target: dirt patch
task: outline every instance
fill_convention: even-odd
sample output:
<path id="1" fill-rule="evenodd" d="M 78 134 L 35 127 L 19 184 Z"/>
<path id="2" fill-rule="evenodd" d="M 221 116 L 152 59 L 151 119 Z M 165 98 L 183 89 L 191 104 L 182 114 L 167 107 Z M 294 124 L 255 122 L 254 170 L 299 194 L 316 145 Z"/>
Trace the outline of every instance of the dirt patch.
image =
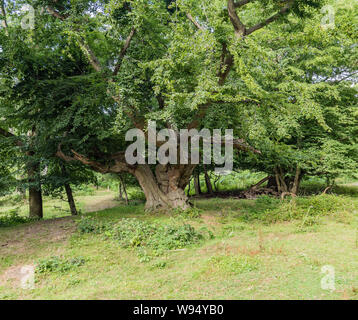
<path id="1" fill-rule="evenodd" d="M 113 208 L 119 205 L 121 201 L 116 200 L 113 195 L 104 195 L 106 196 L 94 197 L 92 198 L 94 199 L 86 200 L 85 212 L 88 212 L 86 213 L 101 211 L 107 209 Z"/>
<path id="2" fill-rule="evenodd" d="M 218 223 L 216 217 L 211 215 L 202 215 L 201 217 L 205 224 L 211 226 L 216 226 L 220 225 L 219 221 Z"/>
<path id="3" fill-rule="evenodd" d="M 16 227 L 16 233 L 14 229 L 8 230 L 3 233 L 0 239 L 0 255 L 4 254 L 20 254 L 24 252 L 32 251 L 33 246 L 39 243 L 49 243 L 66 241 L 76 228 L 73 217 L 67 217 L 63 218 L 53 219 L 26 224 Z"/>

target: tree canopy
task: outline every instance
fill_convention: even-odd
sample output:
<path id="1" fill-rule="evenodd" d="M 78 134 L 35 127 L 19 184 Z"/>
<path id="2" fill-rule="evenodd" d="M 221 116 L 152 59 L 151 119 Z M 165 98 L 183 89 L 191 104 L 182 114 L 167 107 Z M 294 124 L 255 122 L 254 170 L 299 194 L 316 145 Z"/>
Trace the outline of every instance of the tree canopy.
<path id="1" fill-rule="evenodd" d="M 327 14 L 321 7 L 331 3 L 323 0 L 237 0 L 180 0 L 128 1 L 114 0 L 98 1 L 78 0 L 66 1 L 34 0 L 29 2 L 35 10 L 34 29 L 24 29 L 20 22 L 29 12 L 18 14 L 25 1 L 1 1 L 3 26 L 0 30 L 0 132 L 8 140 L 27 142 L 30 130 L 37 145 L 31 149 L 38 159 L 57 157 L 68 163 L 77 161 L 101 173 L 130 173 L 136 177 L 146 196 L 148 208 L 189 206 L 184 191 L 196 165 L 127 165 L 123 153 L 128 144 L 123 137 L 130 128 L 138 128 L 146 131 L 150 120 L 155 120 L 158 127 L 174 129 L 233 128 L 236 146 L 240 153 L 236 163 L 273 174 L 279 170 L 294 177 L 299 166 L 302 173 L 335 176 L 341 172 L 355 171 L 357 160 L 357 93 L 356 89 L 357 69 L 357 4 L 353 1 L 335 4 L 335 28 L 328 28 L 321 24 Z M 10 127 L 16 137 L 9 136 Z M 12 147 L 21 148 L 16 141 Z"/>

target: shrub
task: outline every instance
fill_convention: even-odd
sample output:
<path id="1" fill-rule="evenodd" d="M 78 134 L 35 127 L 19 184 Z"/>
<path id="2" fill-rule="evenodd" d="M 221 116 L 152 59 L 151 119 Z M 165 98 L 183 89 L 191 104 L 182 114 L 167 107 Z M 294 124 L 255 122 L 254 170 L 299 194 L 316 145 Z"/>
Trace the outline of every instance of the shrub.
<path id="1" fill-rule="evenodd" d="M 311 226 L 319 223 L 322 216 L 333 216 L 337 218 L 344 218 L 343 220 L 350 219 L 352 208 L 348 208 L 346 198 L 341 196 L 324 194 L 326 195 L 320 195 L 308 197 L 298 197 L 290 200 L 286 199 L 283 201 L 265 196 L 257 199 L 254 206 L 246 206 L 246 212 L 240 218 L 241 220 L 248 221 L 261 221 L 265 223 L 273 223 L 281 221 L 286 221 L 299 220 L 303 221 L 304 226 Z"/>
<path id="2" fill-rule="evenodd" d="M 185 219 L 196 219 L 201 217 L 201 212 L 198 208 L 194 207 L 184 210 L 180 209 L 177 209 L 173 210 L 173 214 L 175 218 L 179 218 L 178 217 Z"/>
<path id="3" fill-rule="evenodd" d="M 190 224 L 176 225 L 168 225 L 152 224 L 136 219 L 123 219 L 114 226 L 111 236 L 115 239 L 119 240 L 121 246 L 126 248 L 131 247 L 137 247 L 146 246 L 157 249 L 176 249 L 183 248 L 189 245 L 199 242 L 199 240 L 203 238 L 203 235 L 195 230 Z"/>
<path id="4" fill-rule="evenodd" d="M 197 231 L 195 228 L 188 224 L 177 225 L 173 224 L 162 225 L 143 221 L 134 218 L 130 219 L 126 218 L 122 219 L 117 223 L 112 225 L 99 222 L 92 218 L 82 218 L 78 223 L 78 230 L 82 233 L 91 233 L 102 234 L 107 237 L 119 241 L 121 247 L 126 248 L 148 247 L 157 250 L 166 250 L 179 249 L 199 242 L 207 234 L 209 238 L 214 236 L 207 230 Z"/>
<path id="5" fill-rule="evenodd" d="M 31 219 L 26 217 L 21 216 L 14 210 L 10 211 L 10 212 L 0 215 L 0 227 L 7 227 L 12 226 L 31 221 Z"/>
<path id="6" fill-rule="evenodd" d="M 36 272 L 39 273 L 45 273 L 60 272 L 62 273 L 81 266 L 85 264 L 85 259 L 81 257 L 78 257 L 70 259 L 64 259 L 60 257 L 53 256 L 53 257 L 43 259 L 38 261 L 36 267 Z"/>
<path id="7" fill-rule="evenodd" d="M 179 226 L 170 225 L 162 226 L 158 226 L 157 231 L 153 235 L 149 243 L 151 247 L 155 248 L 172 249 L 176 249 L 183 248 L 187 246 L 198 242 L 204 238 L 202 234 L 196 231 L 190 224 L 184 224 Z"/>
<path id="8" fill-rule="evenodd" d="M 106 223 L 100 222 L 99 222 L 95 219 L 91 217 L 82 217 L 77 223 L 77 229 L 82 233 L 92 233 L 99 234 L 104 232 L 110 229 L 110 225 Z"/>

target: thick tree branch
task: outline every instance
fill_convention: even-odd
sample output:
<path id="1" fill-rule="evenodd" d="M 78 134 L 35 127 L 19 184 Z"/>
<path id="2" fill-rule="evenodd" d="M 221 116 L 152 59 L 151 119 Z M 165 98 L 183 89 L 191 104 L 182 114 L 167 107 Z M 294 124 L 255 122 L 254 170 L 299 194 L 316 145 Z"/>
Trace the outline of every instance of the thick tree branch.
<path id="1" fill-rule="evenodd" d="M 264 21 L 246 30 L 246 34 L 244 35 L 249 35 L 258 30 L 268 25 L 282 17 L 284 15 L 288 13 L 293 6 L 295 0 L 289 0 L 287 4 L 277 13 Z"/>
<path id="2" fill-rule="evenodd" d="M 58 149 L 55 155 L 66 162 L 78 161 L 85 165 L 89 166 L 93 170 L 102 174 L 109 173 L 113 173 L 126 172 L 133 173 L 134 167 L 127 164 L 125 158 L 125 153 L 121 152 L 115 154 L 109 157 L 110 164 L 103 164 L 93 160 L 91 160 L 85 156 L 80 154 L 73 150 L 71 150 L 73 156 L 69 156 L 65 155 L 61 149 L 61 144 L 59 144 Z"/>
<path id="3" fill-rule="evenodd" d="M 100 63 L 96 56 L 84 39 L 83 39 L 81 35 L 79 38 L 79 42 L 82 49 L 86 54 L 88 58 L 90 63 L 94 69 L 98 72 L 102 71 L 102 68 Z"/>
<path id="4" fill-rule="evenodd" d="M 246 28 L 244 24 L 241 21 L 236 11 L 235 6 L 234 0 L 228 0 L 228 3 L 227 8 L 230 19 L 235 31 L 235 35 L 239 38 L 243 37 L 244 36 L 246 32 Z"/>
<path id="5" fill-rule="evenodd" d="M 186 13 L 187 18 L 192 22 L 197 29 L 204 31 L 206 29 L 202 27 L 193 17 L 190 13 Z"/>
<path id="6" fill-rule="evenodd" d="M 227 50 L 227 46 L 224 42 L 223 46 L 219 71 L 217 75 L 219 78 L 219 86 L 225 85 L 224 84 L 229 73 L 234 63 L 234 60 L 232 54 Z"/>
<path id="7" fill-rule="evenodd" d="M 48 13 L 49 13 L 56 18 L 62 20 L 63 22 L 66 18 L 67 20 L 67 16 L 61 14 L 51 7 L 48 6 L 47 9 Z"/>
<path id="8" fill-rule="evenodd" d="M 117 64 L 114 70 L 113 74 L 114 76 L 118 74 L 119 71 L 124 57 L 127 51 L 134 36 L 136 32 L 136 29 L 133 27 L 128 37 L 127 38 L 125 43 L 120 53 Z"/>

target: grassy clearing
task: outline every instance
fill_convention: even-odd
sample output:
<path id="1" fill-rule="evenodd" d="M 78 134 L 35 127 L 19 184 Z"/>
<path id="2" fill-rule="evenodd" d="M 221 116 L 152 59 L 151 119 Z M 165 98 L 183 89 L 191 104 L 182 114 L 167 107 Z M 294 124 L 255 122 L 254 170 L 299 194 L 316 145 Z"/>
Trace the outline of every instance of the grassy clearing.
<path id="1" fill-rule="evenodd" d="M 284 201 L 263 197 L 256 200 L 245 200 L 213 199 L 196 201 L 197 211 L 180 214 L 145 214 L 142 204 L 122 206 L 86 214 L 84 218 L 64 218 L 51 221 L 34 222 L 0 229 L 0 299 L 240 299 L 358 299 L 358 281 L 357 212 L 358 198 L 351 196 L 322 195 L 298 198 L 295 202 L 289 199 Z M 26 290 L 19 288 L 19 268 L 24 265 L 37 266 L 35 290 Z M 335 269 L 335 292 L 321 290 L 321 267 L 331 264 Z M 103 197 L 103 191 L 87 197 L 95 205 L 94 197 Z M 96 231 L 88 225 L 105 226 Z"/>
<path id="2" fill-rule="evenodd" d="M 79 212 L 85 213 L 91 211 L 96 211 L 103 210 L 109 207 L 114 207 L 120 205 L 120 203 L 116 198 L 116 193 L 110 190 L 103 190 L 105 189 L 96 190 L 91 188 L 85 192 L 80 191 L 75 192 L 76 204 Z M 28 216 L 28 202 L 24 200 L 18 195 L 11 195 L 9 196 L 0 198 L 0 218 L 2 215 L 15 213 L 21 217 L 25 217 Z M 69 205 L 66 200 L 44 196 L 44 219 L 49 219 L 65 217 L 70 215 Z"/>

